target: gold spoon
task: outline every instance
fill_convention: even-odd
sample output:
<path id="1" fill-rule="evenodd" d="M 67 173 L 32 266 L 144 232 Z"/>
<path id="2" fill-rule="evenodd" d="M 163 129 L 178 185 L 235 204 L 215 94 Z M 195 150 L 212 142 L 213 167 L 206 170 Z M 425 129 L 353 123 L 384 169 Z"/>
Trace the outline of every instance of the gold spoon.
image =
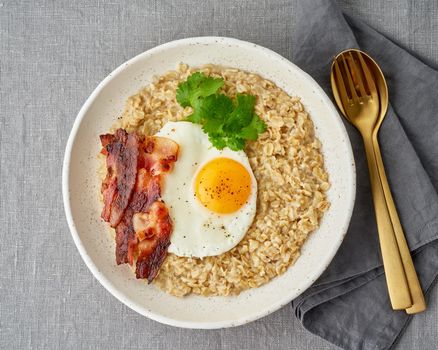
<path id="1" fill-rule="evenodd" d="M 333 62 L 331 73 L 332 89 L 336 91 L 348 120 L 357 128 L 363 138 L 369 170 L 371 187 L 383 263 L 392 308 L 396 310 L 408 308 L 412 306 L 411 298 L 404 269 L 398 247 L 389 212 L 386 203 L 383 189 L 380 180 L 373 143 L 373 132 L 378 122 L 380 105 L 378 93 L 370 72 L 366 65 L 362 56 L 356 51 L 347 51 L 338 55 Z M 355 52 L 356 60 L 352 57 Z"/>
<path id="2" fill-rule="evenodd" d="M 388 106 L 388 91 L 386 81 L 380 68 L 374 60 L 362 51 L 352 49 L 343 52 L 336 57 L 336 60 L 342 53 L 355 52 L 358 58 L 360 63 L 364 63 L 371 73 L 371 77 L 375 84 L 379 101 L 379 114 L 372 135 L 372 139 L 378 170 L 380 180 L 383 190 L 388 212 L 389 212 L 393 228 L 405 273 L 412 301 L 412 306 L 405 309 L 408 314 L 420 313 L 426 309 L 426 305 L 424 297 L 412 260 L 402 227 L 397 212 L 391 192 L 388 184 L 377 138 L 378 132 L 385 116 Z M 334 96 L 339 108 L 345 117 L 350 120 L 346 114 L 340 97 L 335 85 L 333 67 L 331 78 Z M 357 67 L 354 61 L 352 54 L 349 57 L 353 64 Z M 360 74 L 365 74 L 362 68 L 362 73 L 358 72 Z"/>

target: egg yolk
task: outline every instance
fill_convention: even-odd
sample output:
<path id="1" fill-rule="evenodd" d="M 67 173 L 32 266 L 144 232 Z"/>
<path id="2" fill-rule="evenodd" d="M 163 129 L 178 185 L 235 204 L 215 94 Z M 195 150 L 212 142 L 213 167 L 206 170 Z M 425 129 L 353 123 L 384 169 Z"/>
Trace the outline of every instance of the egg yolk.
<path id="1" fill-rule="evenodd" d="M 251 192 L 251 178 L 246 168 L 240 163 L 232 159 L 223 157 L 217 158 L 205 164 L 198 173 L 195 180 L 195 194 L 199 201 L 207 208 L 215 213 L 224 214 L 235 212 L 245 204 Z"/>

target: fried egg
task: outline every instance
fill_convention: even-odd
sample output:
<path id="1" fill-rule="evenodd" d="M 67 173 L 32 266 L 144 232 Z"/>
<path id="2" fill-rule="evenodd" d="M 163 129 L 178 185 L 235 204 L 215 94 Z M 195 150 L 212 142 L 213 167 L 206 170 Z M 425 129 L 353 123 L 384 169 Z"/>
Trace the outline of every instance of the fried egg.
<path id="1" fill-rule="evenodd" d="M 178 159 L 172 171 L 165 176 L 161 196 L 168 207 L 173 224 L 173 230 L 171 238 L 171 244 L 168 251 L 179 256 L 192 257 L 202 257 L 219 255 L 235 247 L 242 239 L 251 225 L 256 212 L 257 184 L 245 152 L 241 151 L 233 151 L 227 148 L 219 150 L 212 145 L 207 136 L 199 125 L 188 122 L 168 122 L 156 135 L 170 138 L 179 144 L 179 150 Z"/>

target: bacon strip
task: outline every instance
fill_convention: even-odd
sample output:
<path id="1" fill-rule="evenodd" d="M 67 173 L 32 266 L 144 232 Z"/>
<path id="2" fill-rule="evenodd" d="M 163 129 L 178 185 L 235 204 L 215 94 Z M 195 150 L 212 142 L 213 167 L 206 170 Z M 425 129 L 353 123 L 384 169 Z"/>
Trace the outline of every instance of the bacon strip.
<path id="1" fill-rule="evenodd" d="M 132 265 L 136 260 L 136 277 L 148 279 L 149 284 L 155 278 L 166 256 L 172 230 L 172 224 L 168 210 L 160 197 L 162 177 L 165 173 L 170 171 L 173 164 L 177 159 L 179 145 L 172 140 L 160 137 L 146 137 L 141 139 L 135 134 L 129 134 L 120 128 L 114 135 L 102 135 L 101 140 L 103 148 L 102 153 L 107 154 L 107 162 L 108 174 L 102 185 L 102 191 L 104 198 L 104 207 L 102 213 L 102 218 L 116 228 L 116 264 L 128 263 Z"/>
<path id="2" fill-rule="evenodd" d="M 146 212 L 152 204 L 160 198 L 160 187 L 161 177 L 153 177 L 148 174 L 144 168 L 143 168 L 138 171 L 138 176 L 136 186 L 127 210 L 126 211 L 123 219 L 117 227 L 116 230 L 116 260 L 117 264 L 128 263 L 132 265 L 137 255 L 137 250 L 138 238 L 134 230 L 133 221 L 133 216 L 137 213 Z"/>
<path id="3" fill-rule="evenodd" d="M 170 139 L 162 137 L 155 137 L 146 137 L 143 142 L 143 152 L 142 156 L 143 160 L 143 165 L 151 174 L 155 176 L 164 173 L 169 172 L 173 163 L 177 160 L 178 149 L 179 145 Z"/>
<path id="4" fill-rule="evenodd" d="M 134 225 L 136 234 L 140 241 L 138 245 L 139 251 L 136 266 L 136 278 L 147 278 L 149 284 L 155 278 L 167 254 L 167 250 L 170 244 L 170 238 L 172 230 L 172 225 L 168 210 L 162 201 L 155 201 L 146 213 L 136 213 L 137 220 L 142 222 L 145 226 L 139 225 Z"/>
<path id="5" fill-rule="evenodd" d="M 109 134 L 100 136 L 103 149 L 103 153 L 107 153 L 107 175 L 102 184 L 102 191 L 104 202 L 104 207 L 101 215 L 104 220 L 110 223 L 111 227 L 116 227 L 122 219 L 125 210 L 129 203 L 130 198 L 135 185 L 139 153 L 139 137 L 135 134 L 128 134 L 124 129 L 118 129 L 114 135 Z"/>

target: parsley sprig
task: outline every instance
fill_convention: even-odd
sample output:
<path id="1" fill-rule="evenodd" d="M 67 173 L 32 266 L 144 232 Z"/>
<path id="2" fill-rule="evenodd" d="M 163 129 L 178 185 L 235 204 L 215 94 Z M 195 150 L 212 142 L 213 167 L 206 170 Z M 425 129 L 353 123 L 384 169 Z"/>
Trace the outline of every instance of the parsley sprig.
<path id="1" fill-rule="evenodd" d="M 187 119 L 188 121 L 202 125 L 203 130 L 208 136 L 211 143 L 218 149 L 222 149 L 226 146 L 235 151 L 244 149 L 247 140 L 257 140 L 259 134 L 263 133 L 266 129 L 266 125 L 254 111 L 256 99 L 255 95 L 243 94 L 237 94 L 234 100 L 227 96 L 218 92 L 220 88 L 224 85 L 224 79 L 209 77 L 199 71 L 190 75 L 185 82 L 179 83 L 175 98 L 182 107 L 193 107 L 193 112 Z"/>

